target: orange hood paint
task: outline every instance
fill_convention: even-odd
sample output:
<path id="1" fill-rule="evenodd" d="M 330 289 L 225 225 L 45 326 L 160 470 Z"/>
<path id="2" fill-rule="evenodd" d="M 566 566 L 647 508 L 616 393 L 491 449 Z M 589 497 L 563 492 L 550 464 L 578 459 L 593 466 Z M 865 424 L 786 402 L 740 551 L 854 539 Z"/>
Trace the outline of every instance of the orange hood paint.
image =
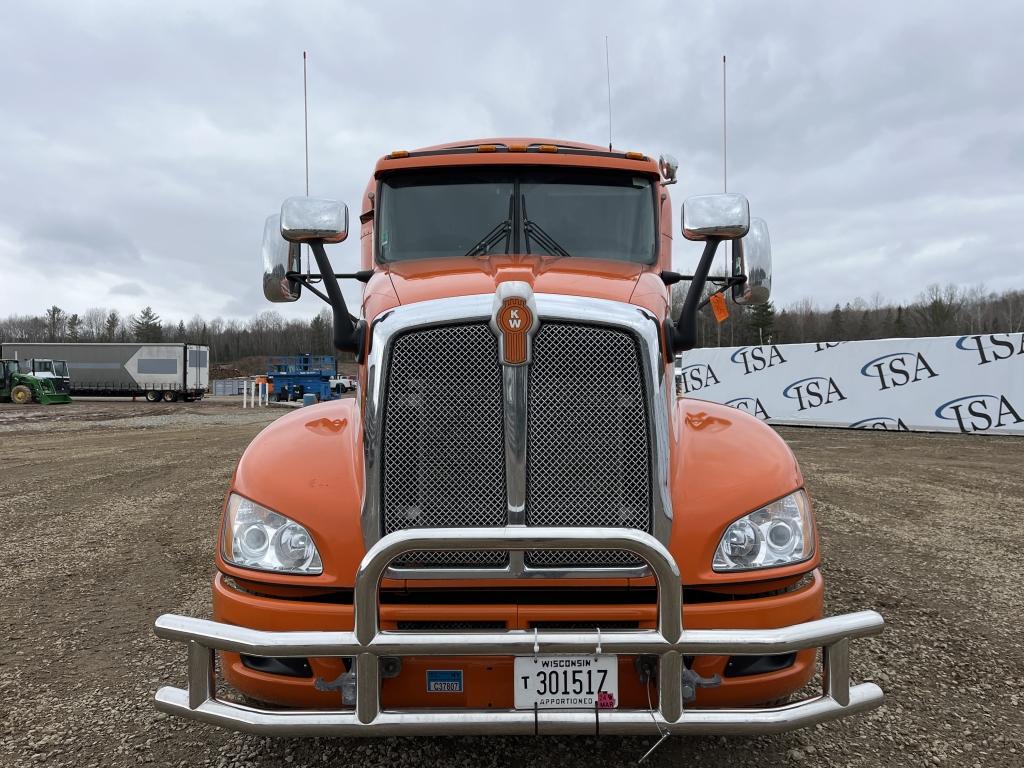
<path id="1" fill-rule="evenodd" d="M 408 304 L 435 298 L 494 293 L 499 283 L 513 280 L 528 282 L 535 292 L 593 297 L 628 302 L 645 265 L 592 259 L 501 255 L 484 258 L 460 257 L 432 259 L 390 263 L 386 266 L 400 304 Z"/>

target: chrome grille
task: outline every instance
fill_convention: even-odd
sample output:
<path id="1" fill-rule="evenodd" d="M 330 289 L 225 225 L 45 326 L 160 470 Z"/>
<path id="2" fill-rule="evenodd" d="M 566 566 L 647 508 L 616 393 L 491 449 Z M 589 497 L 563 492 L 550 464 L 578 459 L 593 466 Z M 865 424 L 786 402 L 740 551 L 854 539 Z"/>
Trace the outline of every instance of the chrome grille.
<path id="1" fill-rule="evenodd" d="M 496 338 L 485 323 L 439 327 L 407 333 L 397 338 L 392 346 L 385 404 L 382 451 L 382 517 L 384 534 L 412 527 L 504 526 L 507 520 L 505 486 L 502 385 Z M 500 567 L 508 561 L 507 552 L 413 552 L 394 564 L 403 567 Z"/>
<path id="2" fill-rule="evenodd" d="M 507 525 L 503 380 L 495 336 L 486 322 L 413 329 L 396 337 L 390 345 L 381 424 L 381 534 L 409 528 L 485 527 Z M 526 524 L 535 526 L 628 527 L 650 532 L 652 519 L 650 433 L 640 346 L 630 330 L 542 319 L 533 342 L 532 360 L 528 370 Z M 526 551 L 525 564 L 540 568 L 634 568 L 644 564 L 627 553 L 614 550 Z M 416 569 L 461 568 L 502 568 L 509 564 L 508 552 L 420 552 L 404 555 L 395 566 Z"/>
<path id="3" fill-rule="evenodd" d="M 650 531 L 651 519 L 649 434 L 639 350 L 631 333 L 602 327 L 550 322 L 542 324 L 535 337 L 529 384 L 528 411 L 528 485 L 527 524 L 536 526 L 605 527 L 627 527 Z M 528 551 L 526 561 L 534 566 L 577 567 L 630 567 L 644 564 L 628 553 L 613 550 L 549 551 Z"/>

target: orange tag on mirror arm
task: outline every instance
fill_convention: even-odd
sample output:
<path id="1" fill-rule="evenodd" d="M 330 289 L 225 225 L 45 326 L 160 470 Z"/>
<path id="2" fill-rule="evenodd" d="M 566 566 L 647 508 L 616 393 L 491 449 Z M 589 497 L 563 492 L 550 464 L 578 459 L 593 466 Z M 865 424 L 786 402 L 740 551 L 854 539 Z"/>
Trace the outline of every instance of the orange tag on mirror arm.
<path id="1" fill-rule="evenodd" d="M 715 293 L 710 296 L 710 304 L 717 322 L 722 324 L 729 316 L 729 310 L 725 299 L 723 293 Z"/>

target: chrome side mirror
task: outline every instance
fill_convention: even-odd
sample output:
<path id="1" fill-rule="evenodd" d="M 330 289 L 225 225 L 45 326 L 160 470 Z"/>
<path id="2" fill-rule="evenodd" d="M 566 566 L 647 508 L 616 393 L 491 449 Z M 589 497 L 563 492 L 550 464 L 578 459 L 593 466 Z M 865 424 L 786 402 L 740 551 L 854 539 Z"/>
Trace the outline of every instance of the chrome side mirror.
<path id="1" fill-rule="evenodd" d="M 771 291 L 771 274 L 772 268 L 770 240 L 766 222 L 760 218 L 752 218 L 747 235 L 733 243 L 733 275 L 745 274 L 748 278 L 744 284 L 733 286 L 732 296 L 735 303 L 741 305 L 756 305 L 768 303 Z"/>
<path id="2" fill-rule="evenodd" d="M 301 272 L 300 244 L 290 243 L 281 235 L 281 215 L 275 214 L 268 217 L 265 224 L 262 247 L 263 275 L 263 289 L 265 297 L 274 303 L 293 302 L 300 298 L 301 285 L 287 278 L 287 272 Z"/>
<path id="3" fill-rule="evenodd" d="M 280 225 L 280 234 L 286 240 L 293 243 L 300 243 L 315 240 L 321 240 L 325 243 L 339 243 L 346 239 L 348 232 L 348 210 L 345 204 L 337 201 L 304 197 L 292 197 L 285 200 L 281 208 Z"/>
<path id="4" fill-rule="evenodd" d="M 750 224 L 749 207 L 747 199 L 743 195 L 730 193 L 690 197 L 684 201 L 682 208 L 682 232 L 685 238 L 692 241 L 702 241 L 714 238 L 730 240 L 742 237 L 747 234 Z"/>
<path id="5" fill-rule="evenodd" d="M 677 183 L 678 160 L 673 155 L 669 154 L 664 154 L 659 157 L 659 170 L 664 180 L 662 183 L 663 186 Z"/>

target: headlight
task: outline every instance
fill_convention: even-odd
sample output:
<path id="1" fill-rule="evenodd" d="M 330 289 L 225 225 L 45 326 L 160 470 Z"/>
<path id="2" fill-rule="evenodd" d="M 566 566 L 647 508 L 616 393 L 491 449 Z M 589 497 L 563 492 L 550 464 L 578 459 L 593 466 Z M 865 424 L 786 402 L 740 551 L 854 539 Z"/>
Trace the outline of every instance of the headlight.
<path id="1" fill-rule="evenodd" d="M 713 571 L 739 571 L 788 565 L 808 559 L 814 554 L 814 531 L 809 501 L 802 489 L 736 520 L 728 527 L 722 537 L 713 560 Z"/>
<path id="2" fill-rule="evenodd" d="M 222 539 L 222 555 L 227 562 L 237 566 L 274 572 L 313 575 L 322 573 L 322 563 L 318 552 L 308 531 L 301 525 L 279 514 L 236 494 L 232 494 L 228 501 Z"/>

